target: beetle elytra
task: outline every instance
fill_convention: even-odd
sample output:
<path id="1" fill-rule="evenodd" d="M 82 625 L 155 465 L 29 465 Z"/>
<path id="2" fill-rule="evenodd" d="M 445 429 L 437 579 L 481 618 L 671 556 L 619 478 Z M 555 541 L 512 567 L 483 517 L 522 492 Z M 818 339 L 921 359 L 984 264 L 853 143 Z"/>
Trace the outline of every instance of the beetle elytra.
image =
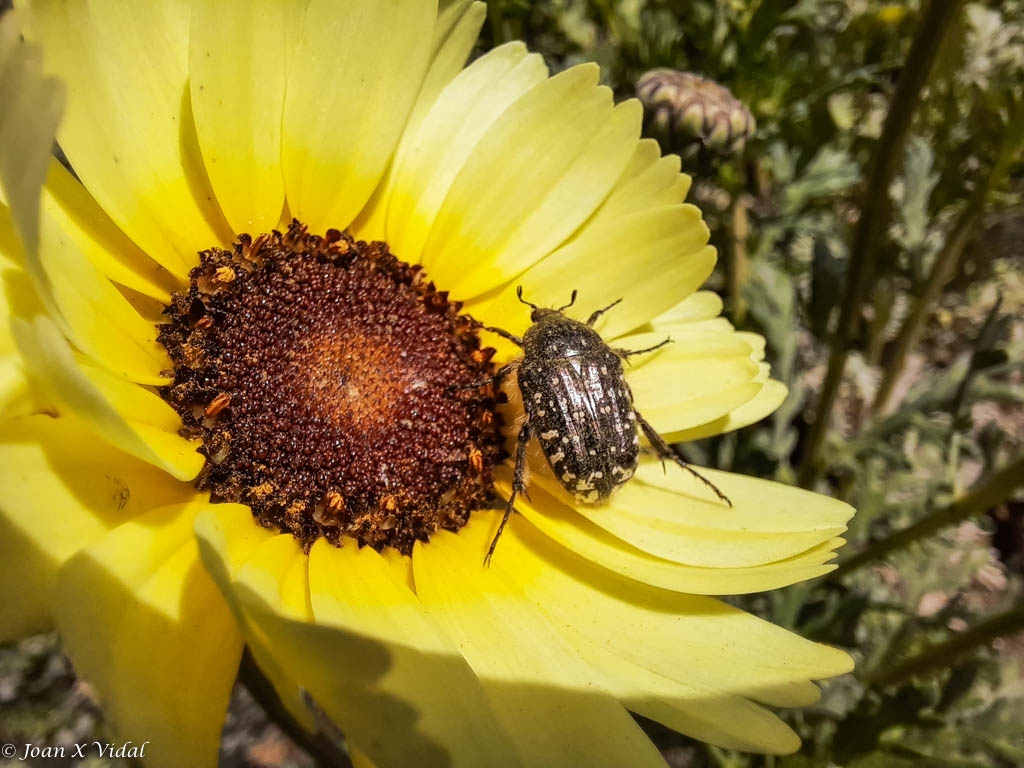
<path id="1" fill-rule="evenodd" d="M 585 322 L 574 320 L 563 313 L 575 303 L 577 293 L 574 289 L 569 303 L 556 309 L 543 308 L 524 300 L 521 286 L 517 287 L 518 300 L 531 308 L 531 324 L 521 338 L 500 328 L 484 327 L 522 348 L 524 355 L 499 369 L 489 383 L 497 384 L 516 371 L 526 419 L 518 431 L 512 489 L 500 524 L 484 559 L 487 564 L 513 511 L 517 494 L 526 492 L 526 449 L 535 436 L 552 471 L 561 486 L 580 503 L 600 504 L 635 474 L 640 448 L 638 429 L 643 433 L 663 465 L 668 458 L 701 480 L 728 506 L 732 503 L 715 485 L 680 458 L 634 406 L 632 394 L 624 374 L 622 359 L 656 350 L 671 342 L 671 338 L 643 350 L 612 349 L 592 327 L 599 317 L 622 300 L 593 312 Z"/>

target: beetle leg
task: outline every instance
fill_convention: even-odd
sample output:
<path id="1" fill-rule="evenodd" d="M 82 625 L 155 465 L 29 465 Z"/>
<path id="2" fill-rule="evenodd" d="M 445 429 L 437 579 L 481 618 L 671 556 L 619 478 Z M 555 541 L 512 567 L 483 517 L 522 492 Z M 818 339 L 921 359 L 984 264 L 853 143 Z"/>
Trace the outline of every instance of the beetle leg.
<path id="1" fill-rule="evenodd" d="M 629 350 L 617 348 L 613 349 L 616 355 L 623 359 L 626 359 L 632 356 L 648 353 L 659 349 L 673 342 L 672 338 L 666 338 L 665 340 L 651 347 L 639 350 Z"/>
<path id="2" fill-rule="evenodd" d="M 592 326 L 600 316 L 621 302 L 623 300 L 620 298 L 603 308 L 595 311 L 591 314 L 586 323 L 588 326 Z"/>
<path id="3" fill-rule="evenodd" d="M 517 495 L 521 492 L 529 498 L 526 488 L 525 475 L 527 446 L 531 436 L 530 423 L 525 423 L 518 433 L 515 467 L 511 493 L 506 506 L 502 520 L 485 556 L 483 565 L 488 566 L 499 539 L 514 509 L 514 503 Z"/>
<path id="4" fill-rule="evenodd" d="M 666 459 L 670 459 L 699 479 L 718 496 L 721 501 L 732 507 L 732 503 L 716 485 L 698 472 L 689 464 L 677 455 L 669 446 L 661 435 L 634 408 L 634 414 L 640 427 L 664 465 Z"/>
<path id="5" fill-rule="evenodd" d="M 518 366 L 520 360 L 515 360 L 503 366 L 490 377 L 465 384 L 451 387 L 451 391 L 456 391 L 477 389 L 483 386 L 490 384 L 498 385 L 502 380 Z"/>
<path id="6" fill-rule="evenodd" d="M 486 326 L 482 326 L 483 330 L 491 332 L 504 338 L 520 347 L 524 346 L 522 338 L 500 328 Z"/>

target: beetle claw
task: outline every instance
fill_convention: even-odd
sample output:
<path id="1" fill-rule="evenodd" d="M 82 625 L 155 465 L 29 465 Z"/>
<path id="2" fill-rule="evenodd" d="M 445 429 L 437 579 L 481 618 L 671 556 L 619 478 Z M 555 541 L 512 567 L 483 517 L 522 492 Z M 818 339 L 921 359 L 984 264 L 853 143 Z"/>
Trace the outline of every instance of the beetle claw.
<path id="1" fill-rule="evenodd" d="M 730 507 L 733 506 L 731 500 L 711 481 L 696 470 L 673 450 L 669 446 L 661 435 L 638 412 L 634 411 L 638 423 L 662 462 L 663 471 L 667 472 L 665 461 L 670 458 L 679 466 L 700 480 L 715 493 L 718 498 Z"/>

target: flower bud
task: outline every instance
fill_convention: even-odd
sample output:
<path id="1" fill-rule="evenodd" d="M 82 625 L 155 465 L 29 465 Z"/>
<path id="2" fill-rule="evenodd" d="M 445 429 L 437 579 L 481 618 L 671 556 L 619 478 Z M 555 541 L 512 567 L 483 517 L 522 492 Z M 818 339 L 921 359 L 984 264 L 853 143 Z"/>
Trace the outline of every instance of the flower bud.
<path id="1" fill-rule="evenodd" d="M 735 98 L 728 89 L 706 78 L 690 73 L 664 68 L 647 71 L 637 82 L 636 91 L 645 109 L 647 126 L 649 130 L 669 140 L 683 145 L 698 142 L 704 147 L 720 154 L 737 154 L 756 129 L 754 117 L 743 103 Z"/>

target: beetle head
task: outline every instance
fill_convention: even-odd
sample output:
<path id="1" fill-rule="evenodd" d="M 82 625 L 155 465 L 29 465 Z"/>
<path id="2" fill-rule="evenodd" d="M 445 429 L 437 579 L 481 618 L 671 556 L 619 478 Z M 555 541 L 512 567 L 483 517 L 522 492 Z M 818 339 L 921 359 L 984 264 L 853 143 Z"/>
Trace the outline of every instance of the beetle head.
<path id="1" fill-rule="evenodd" d="M 540 307 L 524 299 L 522 285 L 517 287 L 517 296 L 520 302 L 531 307 L 531 321 L 536 322 L 546 317 L 557 314 L 561 315 L 563 311 L 573 305 L 577 297 L 577 291 L 573 289 L 569 303 L 557 308 L 546 308 Z"/>

